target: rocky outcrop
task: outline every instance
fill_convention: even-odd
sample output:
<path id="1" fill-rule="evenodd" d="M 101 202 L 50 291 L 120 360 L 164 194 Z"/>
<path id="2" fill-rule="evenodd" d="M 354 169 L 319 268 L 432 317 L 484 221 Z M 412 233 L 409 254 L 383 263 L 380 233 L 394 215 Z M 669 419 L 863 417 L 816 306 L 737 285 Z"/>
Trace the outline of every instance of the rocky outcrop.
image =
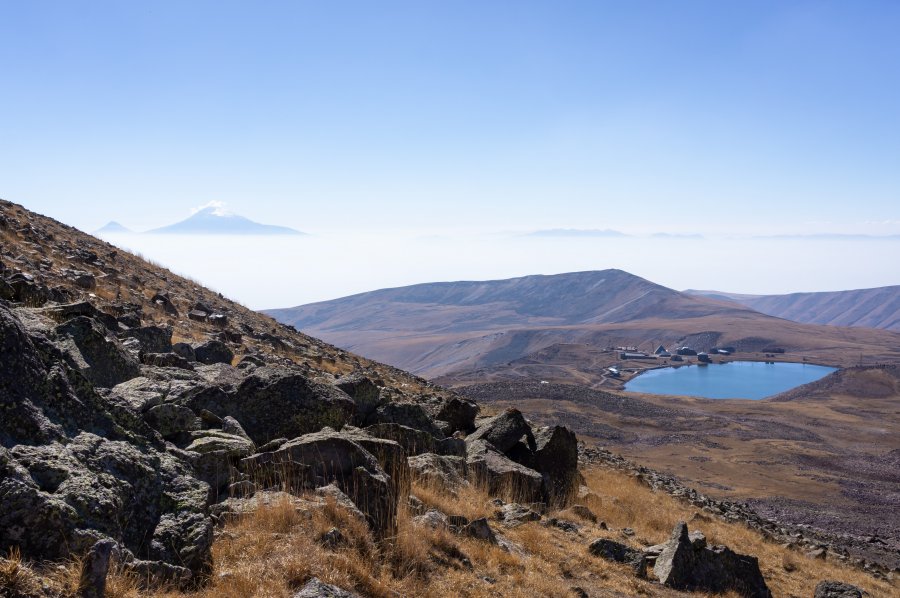
<path id="1" fill-rule="evenodd" d="M 574 434 L 564 427 L 542 428 L 535 434 L 521 412 L 515 409 L 509 409 L 499 415 L 480 421 L 476 430 L 465 439 L 467 464 L 470 473 L 493 494 L 499 494 L 511 499 L 529 502 L 546 501 L 564 507 L 574 494 L 578 461 L 578 445 Z"/>
<path id="2" fill-rule="evenodd" d="M 442 456 L 431 453 L 426 453 L 408 458 L 408 464 L 411 471 L 411 475 L 422 483 L 449 492 L 454 492 L 467 482 L 467 465 L 464 457 Z"/>
<path id="3" fill-rule="evenodd" d="M 333 386 L 316 382 L 296 370 L 281 366 L 269 366 L 255 369 L 233 389 L 204 386 L 185 402 L 195 411 L 204 409 L 221 417 L 229 415 L 238 420 L 256 444 L 262 444 L 274 438 L 283 437 L 293 438 L 317 431 L 326 426 L 339 429 L 349 421 L 356 404 L 343 392 Z"/>
<path id="4" fill-rule="evenodd" d="M 398 498 L 390 476 L 383 470 L 374 456 L 348 435 L 328 429 L 305 435 L 286 443 L 274 452 L 257 454 L 241 460 L 241 469 L 264 484 L 288 485 L 298 489 L 324 486 L 333 482 L 364 513 L 373 531 L 381 538 L 389 534 L 395 529 Z M 398 453 L 403 454 L 398 444 L 393 443 Z M 382 444 L 393 442 L 379 439 Z"/>
<path id="5" fill-rule="evenodd" d="M 629 547 L 621 543 L 605 538 L 600 538 L 593 541 L 588 547 L 589 554 L 611 561 L 628 564 L 632 568 L 635 575 L 642 578 L 646 576 L 647 563 L 645 555 L 640 551 Z"/>
<path id="6" fill-rule="evenodd" d="M 705 539 L 702 535 L 689 536 L 687 525 L 681 521 L 674 529 L 671 538 L 663 547 L 656 559 L 653 572 L 662 584 L 675 589 L 718 592 L 733 591 L 747 598 L 771 598 L 771 594 L 760 571 L 758 561 L 755 557 L 737 554 L 724 546 L 707 547 Z"/>
<path id="7" fill-rule="evenodd" d="M 195 478 L 189 464 L 164 450 L 152 437 L 152 431 L 130 410 L 99 395 L 81 370 L 70 365 L 73 338 L 90 338 L 91 369 L 105 385 L 121 377 L 122 368 L 105 368 L 103 343 L 110 342 L 93 321 L 81 321 L 82 315 L 63 329 L 67 334 L 58 347 L 48 337 L 26 329 L 8 309 L 0 305 L 0 328 L 5 367 L 0 368 L 0 524 L 0 551 L 17 545 L 26 557 L 57 559 L 84 552 L 104 537 L 115 541 L 128 552 L 146 561 L 176 563 L 198 573 L 209 569 L 213 527 L 208 516 L 207 485 Z M 112 349 L 106 356 L 119 364 L 120 353 Z"/>

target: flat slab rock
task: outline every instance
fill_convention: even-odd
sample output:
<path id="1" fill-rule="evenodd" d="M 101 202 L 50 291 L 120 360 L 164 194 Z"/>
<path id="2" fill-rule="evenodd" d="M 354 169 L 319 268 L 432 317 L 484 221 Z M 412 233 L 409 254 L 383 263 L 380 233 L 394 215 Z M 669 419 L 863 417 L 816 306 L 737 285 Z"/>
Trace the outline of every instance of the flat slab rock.
<path id="1" fill-rule="evenodd" d="M 358 594 L 345 590 L 333 585 L 325 583 L 314 577 L 307 582 L 301 590 L 294 594 L 293 598 L 361 598 Z"/>

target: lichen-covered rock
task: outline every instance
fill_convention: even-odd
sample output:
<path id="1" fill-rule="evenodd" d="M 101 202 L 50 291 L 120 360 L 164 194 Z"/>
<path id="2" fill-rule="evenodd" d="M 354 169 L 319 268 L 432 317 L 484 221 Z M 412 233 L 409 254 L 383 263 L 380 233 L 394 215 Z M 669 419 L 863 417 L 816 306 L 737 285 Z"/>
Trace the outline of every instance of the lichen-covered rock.
<path id="1" fill-rule="evenodd" d="M 221 341 L 213 339 L 201 344 L 193 346 L 196 361 L 208 365 L 218 363 L 223 363 L 230 364 L 234 358 L 234 354 L 228 346 Z"/>
<path id="2" fill-rule="evenodd" d="M 63 349 L 71 366 L 78 370 L 95 385 L 103 387 L 112 387 L 122 382 L 138 376 L 140 372 L 139 365 L 114 338 L 108 336 L 106 328 L 93 319 L 80 316 L 56 327 L 60 345 Z"/>
<path id="3" fill-rule="evenodd" d="M 293 595 L 293 598 L 360 598 L 358 594 L 353 593 L 333 585 L 327 584 L 314 577 L 307 582 L 298 592 Z"/>
<path id="4" fill-rule="evenodd" d="M 380 423 L 369 426 L 365 429 L 366 433 L 375 437 L 392 440 L 398 443 L 404 450 L 407 456 L 431 452 L 435 451 L 436 440 L 432 434 L 396 423 Z"/>
<path id="5" fill-rule="evenodd" d="M 165 438 L 170 439 L 182 434 L 199 429 L 198 419 L 192 410 L 184 406 L 172 403 L 164 403 L 150 408 L 144 414 L 145 421 Z"/>
<path id="6" fill-rule="evenodd" d="M 588 550 L 592 555 L 611 561 L 629 564 L 636 576 L 643 578 L 646 576 L 647 564 L 647 560 L 645 556 L 642 552 L 615 541 L 604 538 L 600 538 L 595 540 L 589 545 Z"/>
<path id="7" fill-rule="evenodd" d="M 457 397 L 451 397 L 443 401 L 435 411 L 434 418 L 448 423 L 449 428 L 448 435 L 458 431 L 469 433 L 475 429 L 474 423 L 479 411 L 478 405 L 473 401 Z"/>
<path id="8" fill-rule="evenodd" d="M 355 413 L 353 417 L 353 424 L 359 426 L 364 426 L 369 424 L 372 416 L 378 408 L 387 402 L 380 389 L 370 378 L 358 373 L 339 378 L 334 385 L 352 398 L 355 404 Z"/>
<path id="9" fill-rule="evenodd" d="M 133 338 L 138 341 L 142 352 L 149 353 L 170 353 L 172 350 L 172 337 L 173 331 L 171 327 L 153 326 L 145 326 L 130 329 L 119 334 L 121 338 Z"/>
<path id="10" fill-rule="evenodd" d="M 165 451 L 154 432 L 130 406 L 112 393 L 100 395 L 82 374 L 70 366 L 72 346 L 64 352 L 38 331 L 27 331 L 13 313 L 0 304 L 0 348 L 4 357 L 0 374 L 0 552 L 17 546 L 28 559 L 62 559 L 86 553 L 98 540 L 112 539 L 141 559 L 178 564 L 199 573 L 209 569 L 212 526 L 208 513 L 208 486 L 192 476 L 190 464 Z M 80 316 L 68 322 L 62 333 L 94 338 L 98 343 L 109 341 L 90 319 Z M 96 351 L 91 358 L 102 359 L 102 351 Z"/>
<path id="11" fill-rule="evenodd" d="M 467 467 L 465 459 L 461 457 L 443 456 L 431 453 L 426 453 L 420 455 L 409 457 L 408 462 L 412 476 L 421 482 L 443 490 L 453 492 L 466 483 Z"/>
<path id="12" fill-rule="evenodd" d="M 475 431 L 466 438 L 467 445 L 480 440 L 486 441 L 500 452 L 505 453 L 514 447 L 519 440 L 525 438 L 528 448 L 533 451 L 535 447 L 535 441 L 530 427 L 521 412 L 516 409 L 507 409 L 506 411 L 481 423 Z"/>
<path id="13" fill-rule="evenodd" d="M 374 423 L 392 423 L 402 425 L 406 427 L 426 432 L 433 436 L 442 438 L 446 435 L 438 427 L 422 405 L 416 403 L 402 402 L 392 402 L 381 406 L 368 418 Z"/>
<path id="14" fill-rule="evenodd" d="M 853 585 L 835 581 L 824 580 L 818 583 L 815 589 L 813 598 L 862 598 L 864 594 L 863 590 Z"/>
<path id="15" fill-rule="evenodd" d="M 555 504 L 566 504 L 574 494 L 578 469 L 578 451 L 576 435 L 568 429 L 562 426 L 553 426 L 539 429 L 534 433 L 535 447 L 533 454 L 534 468 L 542 475 L 548 500 Z"/>
<path id="16" fill-rule="evenodd" d="M 654 573 L 662 584 L 675 589 L 717 592 L 734 591 L 746 598 L 771 598 L 771 594 L 760 571 L 756 557 L 738 554 L 723 546 L 708 547 L 702 535 L 691 538 L 687 526 L 683 521 L 676 525 L 670 538 L 657 558 L 654 567 Z"/>
<path id="17" fill-rule="evenodd" d="M 303 487 L 319 487 L 333 483 L 344 492 L 365 515 L 376 536 L 383 537 L 393 532 L 395 528 L 398 496 L 391 478 L 380 466 L 375 456 L 345 434 L 329 429 L 316 433 L 308 434 L 287 442 L 276 451 L 269 453 L 256 454 L 241 461 L 241 469 L 251 475 L 260 475 L 265 479 L 274 475 L 282 480 Z M 399 452 L 399 446 L 392 442 Z"/>
<path id="18" fill-rule="evenodd" d="M 347 395 L 335 387 L 313 381 L 297 370 L 278 366 L 255 368 L 234 390 L 227 391 L 212 387 L 187 398 L 185 403 L 196 412 L 205 409 L 221 417 L 231 416 L 238 420 L 255 443 L 263 444 L 274 438 L 281 437 L 293 438 L 317 431 L 326 426 L 339 429 L 351 418 L 355 404 Z"/>
<path id="19" fill-rule="evenodd" d="M 543 477 L 537 472 L 511 460 L 489 443 L 483 440 L 476 440 L 471 442 L 467 440 L 467 465 L 470 478 L 474 478 L 476 482 L 486 488 L 491 495 L 529 502 L 541 501 L 543 495 Z"/>

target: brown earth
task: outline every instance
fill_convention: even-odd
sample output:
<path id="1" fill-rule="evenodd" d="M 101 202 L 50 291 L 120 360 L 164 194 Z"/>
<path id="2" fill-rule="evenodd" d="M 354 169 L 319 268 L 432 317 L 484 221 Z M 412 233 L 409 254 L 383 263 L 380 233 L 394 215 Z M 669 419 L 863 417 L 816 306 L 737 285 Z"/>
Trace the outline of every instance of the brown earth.
<path id="1" fill-rule="evenodd" d="M 504 380 L 455 387 L 460 392 L 480 402 L 516 406 L 539 421 L 559 421 L 583 438 L 625 455 L 636 462 L 671 474 L 713 496 L 749 501 L 760 512 L 789 523 L 808 525 L 850 549 L 851 554 L 877 560 L 895 568 L 900 565 L 900 450 L 900 367 L 852 368 L 836 372 L 822 380 L 766 400 L 715 400 L 602 391 L 585 386 L 508 377 Z"/>

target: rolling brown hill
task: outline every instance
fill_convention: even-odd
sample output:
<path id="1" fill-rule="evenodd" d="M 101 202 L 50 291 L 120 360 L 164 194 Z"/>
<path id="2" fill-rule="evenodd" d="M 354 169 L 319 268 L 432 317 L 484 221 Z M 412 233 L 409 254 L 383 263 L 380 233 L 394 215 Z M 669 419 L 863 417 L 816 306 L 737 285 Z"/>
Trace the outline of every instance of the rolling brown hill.
<path id="1" fill-rule="evenodd" d="M 375 291 L 315 304 L 265 312 L 279 320 L 346 349 L 431 378 L 503 366 L 556 344 L 582 344 L 596 347 L 635 346 L 651 352 L 660 343 L 668 347 L 685 343 L 703 351 L 717 344 L 734 346 L 743 352 L 758 352 L 773 345 L 784 348 L 798 359 L 841 365 L 865 362 L 886 362 L 900 359 L 900 333 L 801 324 L 769 316 L 733 302 L 681 293 L 617 269 L 493 281 L 437 283 Z"/>
<path id="2" fill-rule="evenodd" d="M 837 326 L 866 327 L 900 331 L 900 285 L 874 288 L 831 292 L 809 292 L 778 295 L 750 295 L 711 291 L 689 290 L 684 292 L 692 295 L 731 301 L 751 308 L 762 313 L 803 323 L 822 324 Z"/>

